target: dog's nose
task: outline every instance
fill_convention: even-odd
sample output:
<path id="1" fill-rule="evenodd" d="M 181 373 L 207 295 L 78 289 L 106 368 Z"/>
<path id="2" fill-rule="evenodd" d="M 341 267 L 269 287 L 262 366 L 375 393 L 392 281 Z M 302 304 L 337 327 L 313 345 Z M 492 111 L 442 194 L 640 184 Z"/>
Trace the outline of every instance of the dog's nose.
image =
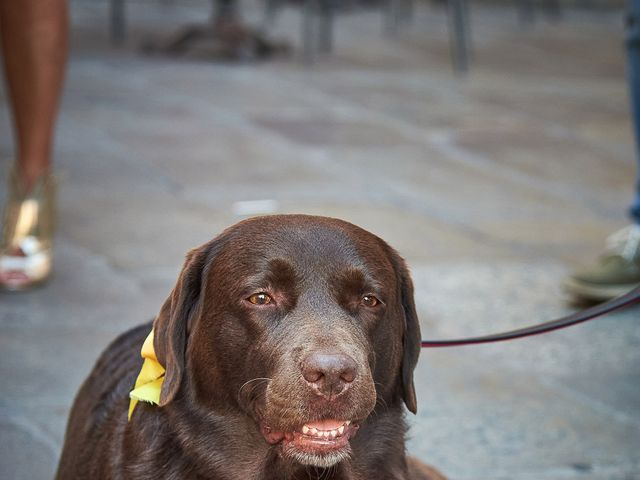
<path id="1" fill-rule="evenodd" d="M 324 397 L 330 399 L 344 392 L 355 379 L 357 374 L 357 367 L 356 363 L 350 356 L 343 354 L 316 352 L 312 352 L 302 362 L 301 369 L 304 379 L 308 382 L 315 392 Z"/>

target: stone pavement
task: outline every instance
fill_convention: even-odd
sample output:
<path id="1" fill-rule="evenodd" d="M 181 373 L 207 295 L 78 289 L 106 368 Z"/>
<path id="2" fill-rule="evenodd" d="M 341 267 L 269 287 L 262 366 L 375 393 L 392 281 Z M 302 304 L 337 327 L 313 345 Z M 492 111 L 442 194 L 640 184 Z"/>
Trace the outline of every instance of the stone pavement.
<path id="1" fill-rule="evenodd" d="M 101 350 L 116 334 L 153 316 L 174 283 L 185 252 L 257 208 L 242 201 L 271 200 L 265 206 L 277 212 L 300 212 L 340 217 L 372 230 L 397 248 L 412 266 L 424 336 L 433 338 L 485 333 L 545 320 L 572 310 L 558 284 L 572 267 L 597 255 L 607 234 L 624 225 L 635 172 L 623 59 L 622 11 L 568 11 L 561 22 L 520 26 L 513 9 L 472 5 L 475 65 L 469 78 L 454 78 L 450 73 L 445 12 L 421 3 L 412 27 L 392 39 L 381 34 L 381 16 L 374 11 L 342 16 L 336 26 L 336 52 L 307 69 L 296 57 L 252 65 L 214 64 L 206 61 L 143 57 L 137 49 L 142 39 L 208 16 L 208 2 L 127 2 L 130 36 L 124 48 L 110 49 L 107 37 L 107 2 L 73 2 L 73 48 L 58 132 L 56 163 L 61 180 L 55 278 L 46 288 L 28 294 L 0 295 L 0 479 L 51 479 L 61 447 L 67 414 L 75 392 Z M 561 332 L 509 344 L 424 351 L 416 375 L 420 412 L 412 421 L 408 450 L 460 480 L 526 480 L 533 479 L 640 480 L 640 325 L 637 308 Z M 5 92 L 0 95 L 0 157 L 11 158 L 12 148 Z M 275 27 L 281 35 L 298 42 L 299 13 L 286 9 Z M 3 160 L 0 195 L 4 199 L 7 160 Z M 259 12 L 249 5 L 246 15 L 255 20 Z"/>

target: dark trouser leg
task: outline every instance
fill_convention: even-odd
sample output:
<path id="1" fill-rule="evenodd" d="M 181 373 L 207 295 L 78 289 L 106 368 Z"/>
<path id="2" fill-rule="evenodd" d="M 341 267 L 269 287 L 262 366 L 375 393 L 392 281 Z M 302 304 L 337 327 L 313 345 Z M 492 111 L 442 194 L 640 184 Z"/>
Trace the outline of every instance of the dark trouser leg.
<path id="1" fill-rule="evenodd" d="M 640 224 L 640 0 L 629 0 L 629 10 L 627 24 L 627 35 L 626 39 L 627 59 L 628 79 L 630 95 L 633 130 L 635 138 L 637 167 L 636 178 L 636 197 L 630 209 L 630 213 L 632 218 L 635 222 Z"/>

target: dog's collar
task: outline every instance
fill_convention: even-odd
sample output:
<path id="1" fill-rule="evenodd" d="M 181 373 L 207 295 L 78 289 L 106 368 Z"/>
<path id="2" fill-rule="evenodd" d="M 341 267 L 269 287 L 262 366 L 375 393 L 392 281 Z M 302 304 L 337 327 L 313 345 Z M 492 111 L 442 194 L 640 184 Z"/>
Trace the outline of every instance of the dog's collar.
<path id="1" fill-rule="evenodd" d="M 155 404 L 159 404 L 161 387 L 165 377 L 165 369 L 158 361 L 155 353 L 153 341 L 154 333 L 153 328 L 143 343 L 141 351 L 141 356 L 145 359 L 135 383 L 134 388 L 129 392 L 130 402 L 128 414 L 129 421 L 137 404 L 140 400 Z"/>

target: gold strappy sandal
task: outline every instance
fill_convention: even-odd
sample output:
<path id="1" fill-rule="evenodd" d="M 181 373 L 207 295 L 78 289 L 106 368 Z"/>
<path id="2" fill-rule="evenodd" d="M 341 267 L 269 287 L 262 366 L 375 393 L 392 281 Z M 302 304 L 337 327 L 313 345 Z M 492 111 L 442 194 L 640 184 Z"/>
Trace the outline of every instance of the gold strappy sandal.
<path id="1" fill-rule="evenodd" d="M 40 178 L 28 192 L 23 187 L 15 169 L 10 175 L 9 182 L 8 202 L 5 207 L 2 229 L 2 237 L 0 245 L 0 289 L 15 291 L 30 289 L 46 281 L 51 273 L 52 261 L 53 236 L 55 227 L 55 182 L 53 176 L 47 175 Z"/>

